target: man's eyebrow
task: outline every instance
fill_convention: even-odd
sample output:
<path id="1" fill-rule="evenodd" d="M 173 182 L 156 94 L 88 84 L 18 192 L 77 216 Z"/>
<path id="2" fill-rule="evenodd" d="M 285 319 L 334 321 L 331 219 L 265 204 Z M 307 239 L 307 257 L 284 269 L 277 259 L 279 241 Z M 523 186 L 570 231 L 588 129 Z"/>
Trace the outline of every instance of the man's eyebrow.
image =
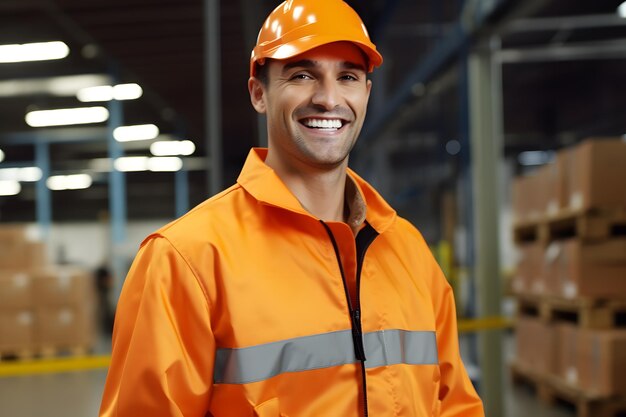
<path id="1" fill-rule="evenodd" d="M 301 60 L 295 61 L 287 63 L 283 66 L 282 72 L 284 73 L 292 69 L 297 68 L 311 69 L 317 66 L 316 62 L 312 60 L 308 59 L 303 59 Z M 341 64 L 341 68 L 349 70 L 360 70 L 366 72 L 365 66 L 362 64 L 349 61 L 343 61 Z"/>

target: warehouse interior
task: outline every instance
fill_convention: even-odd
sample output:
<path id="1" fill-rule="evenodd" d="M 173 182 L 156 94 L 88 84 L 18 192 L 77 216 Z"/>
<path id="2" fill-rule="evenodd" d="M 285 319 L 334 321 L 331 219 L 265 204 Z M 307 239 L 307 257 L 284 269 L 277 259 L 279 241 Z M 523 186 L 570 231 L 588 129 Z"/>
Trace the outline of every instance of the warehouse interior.
<path id="1" fill-rule="evenodd" d="M 359 12 L 385 63 L 371 75 L 373 85 L 365 123 L 349 164 L 421 231 L 453 288 L 457 304 L 461 349 L 468 372 L 485 404 L 486 415 L 509 417 L 614 417 L 626 414 L 626 182 L 626 3 L 619 0 L 355 0 L 346 2 Z M 2 0 L 0 10 L 0 417 L 98 415 L 111 347 L 110 332 L 113 310 L 132 261 L 143 238 L 235 182 L 251 147 L 267 146 L 266 122 L 252 108 L 247 88 L 250 53 L 263 20 L 280 2 L 264 0 Z M 57 113 L 46 119 L 45 110 L 82 109 L 78 121 L 65 120 L 66 114 Z M 15 47 L 39 43 L 36 47 L 17 53 Z M 28 58 L 32 51 L 42 52 L 44 57 Z"/>

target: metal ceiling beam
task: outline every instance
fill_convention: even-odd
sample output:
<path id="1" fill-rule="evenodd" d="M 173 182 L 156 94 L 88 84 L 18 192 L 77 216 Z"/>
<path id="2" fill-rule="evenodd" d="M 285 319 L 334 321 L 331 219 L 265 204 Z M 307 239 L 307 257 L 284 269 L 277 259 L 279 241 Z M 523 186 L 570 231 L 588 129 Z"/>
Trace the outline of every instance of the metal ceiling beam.
<path id="1" fill-rule="evenodd" d="M 572 30 L 601 28 L 626 26 L 626 19 L 622 18 L 615 14 L 603 14 L 599 15 L 569 16 L 557 17 L 520 19 L 512 21 L 504 30 L 505 33 L 545 31 Z"/>
<path id="2" fill-rule="evenodd" d="M 497 59 L 502 63 L 509 63 L 549 62 L 562 61 L 587 60 L 626 59 L 626 39 L 617 39 L 615 40 L 560 45 L 558 44 L 530 48 L 506 49 L 501 51 L 496 54 Z"/>
<path id="3" fill-rule="evenodd" d="M 511 0 L 495 0 L 491 1 L 481 0 L 468 0 L 461 18 L 451 29 L 448 35 L 423 59 L 419 63 L 409 74 L 393 96 L 389 99 L 384 111 L 377 114 L 366 123 L 360 137 L 361 145 L 368 142 L 385 127 L 403 105 L 414 98 L 412 91 L 413 86 L 419 84 L 425 84 L 433 78 L 436 73 L 440 71 L 452 60 L 457 57 L 462 48 L 489 20 L 493 15 L 515 1 Z"/>
<path id="4" fill-rule="evenodd" d="M 546 3 L 547 0 L 533 0 L 521 4 L 513 0 L 467 0 L 459 21 L 450 27 L 446 36 L 435 48 L 410 71 L 404 81 L 388 101 L 385 110 L 368 119 L 360 136 L 357 151 L 379 134 L 395 117 L 405 104 L 414 98 L 412 91 L 413 87 L 420 84 L 425 85 L 439 72 L 443 70 L 447 65 L 459 56 L 464 47 L 493 20 L 504 11 L 515 5 L 517 7 L 508 15 L 527 15 Z M 495 31 L 499 30 L 496 26 Z"/>
<path id="5" fill-rule="evenodd" d="M 7 145 L 29 145 L 41 142 L 54 143 L 67 143 L 78 142 L 101 141 L 105 141 L 107 136 L 107 127 L 72 127 L 70 128 L 42 129 L 25 132 L 17 132 L 0 135 L 0 144 Z"/>

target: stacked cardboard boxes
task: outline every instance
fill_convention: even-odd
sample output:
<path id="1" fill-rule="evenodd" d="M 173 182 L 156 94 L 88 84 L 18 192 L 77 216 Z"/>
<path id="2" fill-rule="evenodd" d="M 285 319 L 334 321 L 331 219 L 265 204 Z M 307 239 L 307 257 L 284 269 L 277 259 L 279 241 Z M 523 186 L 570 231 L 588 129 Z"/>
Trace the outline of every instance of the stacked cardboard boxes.
<path id="1" fill-rule="evenodd" d="M 93 281 L 89 273 L 81 268 L 51 265 L 46 262 L 44 245 L 29 235 L 27 226 L 1 226 L 0 231 L 0 356 L 13 355 L 29 356 L 34 354 L 46 352 L 57 352 L 75 348 L 90 349 L 95 341 Z"/>
<path id="2" fill-rule="evenodd" d="M 513 187 L 514 232 L 519 253 L 518 266 L 510 287 L 516 297 L 537 306 L 533 315 L 520 310 L 516 324 L 517 365 L 545 377 L 547 381 L 556 381 L 578 391 L 583 398 L 605 398 L 626 397 L 626 331 L 617 320 L 610 320 L 611 326 L 605 329 L 583 321 L 580 317 L 611 304 L 619 307 L 607 312 L 618 315 L 626 312 L 626 141 L 620 138 L 587 140 L 574 147 L 559 151 L 554 162 L 531 175 L 517 178 Z M 558 306 L 566 302 L 571 310 L 560 312 Z"/>

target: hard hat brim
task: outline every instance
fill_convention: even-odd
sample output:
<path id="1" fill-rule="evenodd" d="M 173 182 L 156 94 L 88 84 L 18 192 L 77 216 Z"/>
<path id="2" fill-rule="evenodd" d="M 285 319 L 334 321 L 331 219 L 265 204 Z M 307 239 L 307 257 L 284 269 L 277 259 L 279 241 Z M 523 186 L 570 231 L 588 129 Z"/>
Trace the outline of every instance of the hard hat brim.
<path id="1" fill-rule="evenodd" d="M 272 48 L 267 48 L 262 45 L 257 46 L 253 49 L 250 67 L 250 76 L 256 76 L 256 65 L 263 65 L 266 58 L 273 59 L 282 60 L 291 58 L 323 45 L 343 41 L 352 43 L 361 49 L 367 58 L 368 72 L 372 72 L 374 68 L 381 65 L 383 61 L 382 55 L 378 52 L 373 44 L 369 44 L 351 39 L 345 39 L 335 36 L 325 36 L 309 36 L 297 39 L 291 41 Z"/>

